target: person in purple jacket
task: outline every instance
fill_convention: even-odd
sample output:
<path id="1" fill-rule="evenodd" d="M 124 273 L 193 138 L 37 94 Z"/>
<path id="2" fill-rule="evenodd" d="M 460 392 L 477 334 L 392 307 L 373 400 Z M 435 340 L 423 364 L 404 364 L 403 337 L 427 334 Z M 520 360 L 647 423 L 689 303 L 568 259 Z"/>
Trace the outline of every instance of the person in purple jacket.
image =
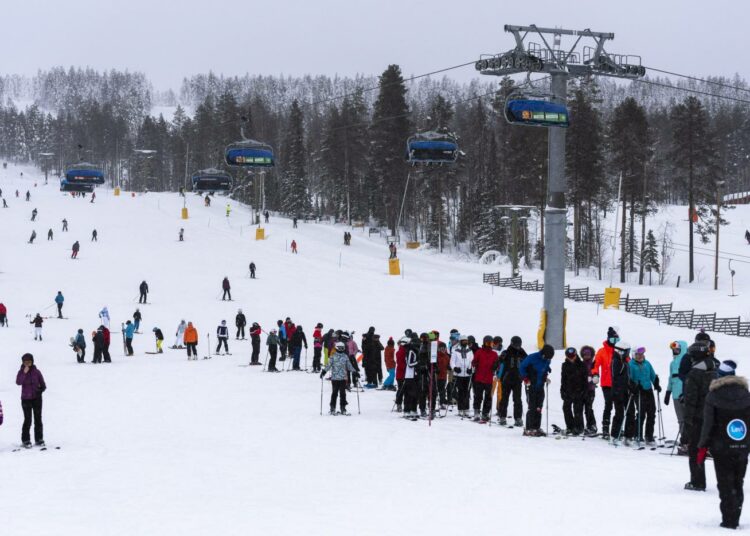
<path id="1" fill-rule="evenodd" d="M 16 383 L 22 387 L 21 396 L 22 407 L 24 415 L 24 420 L 22 428 L 22 443 L 25 448 L 31 448 L 30 434 L 31 423 L 33 414 L 35 444 L 40 447 L 45 446 L 43 438 L 42 407 L 42 394 L 46 389 L 46 384 L 41 373 L 34 364 L 34 358 L 32 354 L 27 353 L 22 356 L 22 365 L 17 375 Z"/>

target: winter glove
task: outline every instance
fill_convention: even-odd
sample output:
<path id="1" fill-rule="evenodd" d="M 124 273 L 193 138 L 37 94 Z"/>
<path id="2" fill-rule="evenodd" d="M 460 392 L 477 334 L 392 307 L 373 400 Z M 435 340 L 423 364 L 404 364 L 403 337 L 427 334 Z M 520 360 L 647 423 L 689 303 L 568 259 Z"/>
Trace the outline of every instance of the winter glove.
<path id="1" fill-rule="evenodd" d="M 698 465 L 703 465 L 707 456 L 708 448 L 704 447 L 703 448 L 699 448 L 697 452 L 696 461 Z"/>
<path id="2" fill-rule="evenodd" d="M 455 367 L 454 366 L 453 371 L 457 374 L 461 373 L 461 369 L 459 367 Z"/>
<path id="3" fill-rule="evenodd" d="M 593 375 L 592 378 L 592 382 L 595 386 L 599 385 L 600 378 L 599 375 Z"/>
<path id="4" fill-rule="evenodd" d="M 670 402 L 671 397 L 671 393 L 672 394 L 670 390 L 667 390 L 666 393 L 664 401 L 665 406 L 668 406 Z"/>
<path id="5" fill-rule="evenodd" d="M 657 376 L 656 376 L 653 383 L 654 385 L 655 390 L 659 393 L 663 390 L 662 389 L 660 385 L 659 377 Z"/>
<path id="6" fill-rule="evenodd" d="M 527 386 L 531 383 L 530 382 L 529 378 L 525 377 L 522 380 L 525 385 Z"/>
<path id="7" fill-rule="evenodd" d="M 325 376 L 327 371 L 323 370 L 320 374 L 320 378 L 323 379 Z"/>
<path id="8" fill-rule="evenodd" d="M 472 368 L 468 368 L 466 371 L 467 375 L 471 375 L 473 374 L 473 370 Z"/>

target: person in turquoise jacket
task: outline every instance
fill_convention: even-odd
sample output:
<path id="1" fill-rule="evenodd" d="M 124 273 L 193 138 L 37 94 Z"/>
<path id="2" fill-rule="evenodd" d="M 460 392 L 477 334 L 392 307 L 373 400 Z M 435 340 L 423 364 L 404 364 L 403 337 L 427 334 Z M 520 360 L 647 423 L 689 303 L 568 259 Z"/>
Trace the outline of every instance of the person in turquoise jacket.
<path id="1" fill-rule="evenodd" d="M 133 336 L 136 330 L 135 325 L 128 319 L 123 327 L 123 331 L 125 338 L 126 355 L 133 356 L 134 352 L 132 345 Z"/>
<path id="2" fill-rule="evenodd" d="M 643 438 L 643 426 L 645 422 L 645 435 L 646 445 L 655 446 L 654 435 L 654 429 L 656 413 L 654 390 L 661 392 L 659 379 L 650 363 L 645 359 L 645 347 L 638 347 L 635 352 L 634 359 L 629 362 L 629 373 L 631 394 L 638 414 L 637 418 L 638 434 L 639 440 Z"/>
<path id="3" fill-rule="evenodd" d="M 682 431 L 684 410 L 684 403 L 682 399 L 683 383 L 679 376 L 679 368 L 683 358 L 687 352 L 688 346 L 687 341 L 673 341 L 670 346 L 672 352 L 673 358 L 670 364 L 670 374 L 664 401 L 665 405 L 669 405 L 671 397 L 674 402 L 675 413 L 678 421 L 680 431 Z"/>

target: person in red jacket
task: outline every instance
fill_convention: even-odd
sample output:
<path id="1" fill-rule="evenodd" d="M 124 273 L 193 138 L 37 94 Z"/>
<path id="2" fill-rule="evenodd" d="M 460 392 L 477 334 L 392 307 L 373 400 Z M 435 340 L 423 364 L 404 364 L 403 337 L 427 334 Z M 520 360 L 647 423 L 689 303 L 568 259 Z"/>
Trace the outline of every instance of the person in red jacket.
<path id="1" fill-rule="evenodd" d="M 313 360 L 313 372 L 321 372 L 321 359 L 323 343 L 322 334 L 323 324 L 319 322 L 316 326 L 313 332 L 313 345 L 314 349 Z"/>
<path id="2" fill-rule="evenodd" d="M 483 338 L 483 343 L 482 347 L 476 350 L 472 362 L 472 367 L 474 370 L 473 387 L 474 385 L 473 418 L 476 421 L 480 421 L 480 407 L 481 409 L 481 421 L 485 422 L 489 421 L 492 404 L 492 386 L 494 374 L 496 370 L 498 361 L 498 354 L 492 349 L 493 340 L 492 336 L 488 335 Z"/>
<path id="3" fill-rule="evenodd" d="M 291 245 L 291 249 L 292 253 L 297 254 L 297 244 L 295 240 L 292 240 Z"/>
<path id="4" fill-rule="evenodd" d="M 397 408 L 397 412 L 401 412 L 403 403 L 406 368 L 406 362 L 408 346 L 412 340 L 408 337 L 404 337 L 398 341 L 398 349 L 396 352 L 396 370 L 395 374 L 397 383 L 396 404 Z"/>
<path id="5" fill-rule="evenodd" d="M 105 363 L 111 363 L 111 357 L 109 352 L 110 342 L 111 342 L 110 335 L 110 330 L 106 326 L 102 325 L 104 343 L 103 350 L 103 359 Z"/>
<path id="6" fill-rule="evenodd" d="M 396 390 L 394 386 L 396 365 L 396 352 L 395 343 L 392 337 L 389 337 L 384 352 L 385 367 L 388 375 L 382 385 L 383 390 Z"/>
<path id="7" fill-rule="evenodd" d="M 7 314 L 7 310 L 6 306 L 2 303 L 0 303 L 0 326 L 3 326 L 8 327 Z"/>
<path id="8" fill-rule="evenodd" d="M 613 327 L 608 327 L 607 340 L 603 342 L 602 346 L 596 353 L 590 373 L 594 384 L 600 384 L 602 388 L 602 392 L 605 403 L 602 418 L 602 439 L 609 439 L 609 432 L 611 413 L 613 408 L 612 387 L 612 359 L 615 346 L 620 339 L 618 332 L 619 328 Z"/>

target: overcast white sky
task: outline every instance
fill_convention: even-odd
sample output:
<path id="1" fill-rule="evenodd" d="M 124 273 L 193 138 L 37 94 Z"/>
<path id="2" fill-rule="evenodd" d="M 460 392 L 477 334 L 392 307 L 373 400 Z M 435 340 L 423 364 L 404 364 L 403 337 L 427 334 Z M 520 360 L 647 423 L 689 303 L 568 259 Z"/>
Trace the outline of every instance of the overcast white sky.
<path id="1" fill-rule="evenodd" d="M 566 1 L 446 0 L 122 0 L 7 0 L 2 3 L 2 30 L 0 34 L 0 72 L 29 74 L 56 65 L 88 66 L 101 70 L 113 68 L 144 71 L 158 89 L 178 89 L 183 76 L 210 71 L 226 74 L 380 74 L 389 63 L 400 64 L 405 74 L 419 74 L 477 59 L 480 53 L 505 51 L 513 46 L 512 36 L 502 31 L 504 23 L 615 32 L 615 40 L 607 47 L 610 52 L 642 55 L 644 65 L 695 75 L 748 75 L 750 68 L 748 29 L 750 0 L 570 0 Z M 462 82 L 478 75 L 471 66 L 448 73 Z"/>

